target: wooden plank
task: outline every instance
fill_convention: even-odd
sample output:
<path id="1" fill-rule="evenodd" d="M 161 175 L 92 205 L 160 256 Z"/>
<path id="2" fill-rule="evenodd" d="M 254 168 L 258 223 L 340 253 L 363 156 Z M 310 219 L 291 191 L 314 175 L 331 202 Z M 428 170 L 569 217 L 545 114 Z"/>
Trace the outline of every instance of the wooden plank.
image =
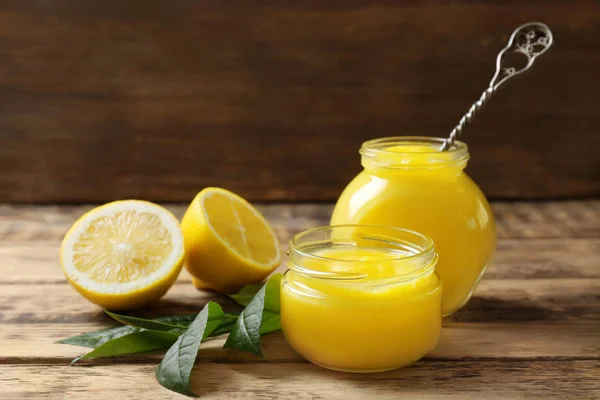
<path id="1" fill-rule="evenodd" d="M 484 279 L 527 279 L 560 278 L 600 278 L 600 262 L 597 257 L 600 252 L 600 239 L 533 239 L 524 241 L 519 239 L 501 239 L 498 244 L 498 249 L 491 266 L 484 275 Z M 58 257 L 60 243 L 56 241 L 0 241 L 0 255 L 1 265 L 0 284 L 15 283 L 41 284 L 52 283 L 66 283 Z M 189 283 L 192 279 L 184 268 L 177 282 L 182 283 Z M 281 237 L 280 244 L 282 249 L 287 250 L 289 241 Z M 279 270 L 283 272 L 286 268 L 287 257 L 285 257 Z"/>
<path id="2" fill-rule="evenodd" d="M 535 65 L 535 72 L 499 94 L 471 127 L 467 137 L 473 156 L 470 167 L 473 177 L 492 198 L 600 196 L 600 137 L 593 128 L 599 125 L 600 80 L 596 79 L 599 67 L 600 3 L 586 0 L 531 2 L 516 1 L 476 2 L 466 0 L 447 2 L 363 0 L 296 3 L 268 1 L 257 4 L 246 2 L 132 1 L 104 0 L 101 7 L 95 2 L 5 0 L 0 6 L 2 37 L 0 76 L 0 200 L 17 202 L 82 202 L 134 197 L 174 201 L 188 200 L 200 188 L 214 184 L 231 188 L 252 200 L 334 200 L 348 181 L 360 170 L 357 150 L 363 140 L 390 135 L 446 135 L 481 92 L 493 74 L 494 59 L 515 27 L 529 20 L 542 20 L 552 26 L 557 45 Z"/>
<path id="3" fill-rule="evenodd" d="M 97 205 L 56 205 L 48 206 L 0 204 L 0 239 L 4 240 L 27 241 L 52 240 L 60 240 L 75 221 Z M 309 204 L 257 204 L 256 206 L 272 224 L 279 236 L 286 241 L 295 233 L 321 225 L 329 224 L 333 204 Z M 167 204 L 166 206 L 176 217 L 181 218 L 187 208 L 187 204 Z"/>
<path id="4" fill-rule="evenodd" d="M 53 283 L 58 284 L 62 283 L 67 284 L 66 280 L 60 266 L 59 255 L 60 242 L 54 241 L 8 241 L 6 242 L 0 242 L 0 260 L 1 265 L 0 284 L 22 283 L 33 284 L 38 284 Z M 191 282 L 191 277 L 184 268 L 177 281 L 187 283 Z"/>
<path id="5" fill-rule="evenodd" d="M 533 321 L 585 320 L 595 320 L 600 318 L 600 304 L 597 300 L 600 293 L 600 279 L 540 279 L 518 280 L 483 280 L 480 284 L 471 300 L 460 310 L 450 317 L 453 321 L 477 322 L 498 321 L 521 321 L 529 323 Z"/>
<path id="6" fill-rule="evenodd" d="M 493 202 L 492 207 L 496 217 L 498 238 L 600 238 L 600 200 L 581 201 L 523 202 Z M 17 241 L 60 240 L 72 224 L 82 215 L 95 206 L 89 205 L 40 206 L 0 204 L 0 239 Z M 333 204 L 256 204 L 258 208 L 272 224 L 282 241 L 287 242 L 292 234 L 314 227 L 329 224 Z M 168 204 L 167 206 L 178 218 L 182 217 L 187 205 L 177 204 Z"/>
<path id="7" fill-rule="evenodd" d="M 110 318 L 105 315 L 102 309 L 89 303 L 69 286 L 64 284 L 28 285 L 11 284 L 0 286 L 2 293 L 0 300 L 0 322 L 7 323 L 55 323 L 59 324 L 77 322 L 98 321 L 111 322 Z M 153 315 L 166 315 L 199 312 L 207 301 L 214 300 L 231 309 L 234 305 L 234 301 L 229 301 L 225 296 L 220 294 L 196 290 L 190 283 L 186 285 L 175 285 L 160 301 L 145 309 L 137 310 L 135 314 L 143 317 Z"/>
<path id="8" fill-rule="evenodd" d="M 600 279 L 595 278 L 579 279 L 484 280 L 483 279 L 474 296 L 466 306 L 450 318 L 454 321 L 471 322 L 527 322 L 583 320 L 594 321 L 600 320 L 600 304 L 597 300 L 600 290 Z M 95 321 L 111 321 L 103 313 L 101 309 L 89 303 L 66 284 L 31 285 L 27 284 L 0 285 L 2 292 L 0 299 L 0 323 L 77 323 Z M 223 304 L 226 309 L 232 309 L 235 305 L 224 296 L 216 293 L 198 291 L 190 284 L 174 285 L 163 299 L 151 306 L 131 313 L 143 317 L 170 314 L 198 312 L 208 300 L 214 300 Z"/>
<path id="9" fill-rule="evenodd" d="M 576 278 L 599 277 L 600 271 L 597 255 L 600 251 L 600 201 L 583 201 L 531 203 L 527 202 L 507 203 L 492 203 L 498 219 L 498 249 L 491 268 L 486 272 L 485 279 Z M 59 241 L 71 224 L 91 206 L 26 206 L 0 205 L 0 257 L 2 264 L 0 283 L 65 283 L 59 266 L 58 255 Z M 297 232 L 327 223 L 332 206 L 328 204 L 300 204 L 296 205 L 258 205 L 261 210 L 271 222 L 279 237 L 282 248 L 286 249 L 290 237 Z M 180 218 L 185 208 L 181 205 L 169 205 L 170 209 Z M 189 282 L 190 276 L 184 270 L 179 281 Z"/>
<path id="10" fill-rule="evenodd" d="M 498 238 L 538 238 L 542 237 L 549 238 L 561 237 L 582 238 L 600 238 L 600 200 L 591 200 L 589 201 L 565 201 L 531 202 L 493 202 L 492 207 L 496 218 Z"/>
<path id="11" fill-rule="evenodd" d="M 424 359 L 429 360 L 463 360 L 504 359 L 508 358 L 544 360 L 553 359 L 600 359 L 600 321 L 549 321 L 524 324 L 520 322 L 472 323 L 445 321 L 439 345 Z M 67 324 L 3 324 L 0 334 L 1 351 L 0 356 L 0 364 L 24 364 L 49 363 L 66 364 L 75 357 L 89 350 L 84 348 L 54 343 L 55 341 L 94 330 L 109 327 L 111 323 L 90 322 Z M 242 362 L 249 363 L 304 362 L 303 358 L 294 352 L 289 346 L 281 333 L 273 333 L 262 338 L 262 346 L 265 359 L 255 357 L 248 353 L 222 349 L 225 339 L 219 338 L 204 343 L 200 352 L 203 361 L 220 363 Z M 152 354 L 142 354 L 134 356 L 94 360 L 95 364 L 122 362 L 139 362 L 159 363 L 163 353 L 159 352 Z"/>
<path id="12" fill-rule="evenodd" d="M 532 239 L 528 240 L 516 239 L 500 239 L 491 265 L 485 273 L 483 279 L 529 279 L 552 278 L 573 278 L 600 277 L 600 261 L 597 256 L 600 252 L 600 239 Z"/>
<path id="13" fill-rule="evenodd" d="M 263 338 L 265 359 L 221 348 L 224 338 L 217 339 L 204 344 L 193 377 L 193 385 L 204 398 L 357 398 L 482 399 L 511 398 L 578 399 L 597 398 L 600 392 L 597 376 L 600 357 L 600 303 L 600 280 L 597 256 L 600 244 L 597 225 L 600 201 L 569 203 L 503 203 L 494 205 L 499 221 L 499 247 L 495 262 L 466 308 L 445 320 L 440 343 L 423 361 L 403 370 L 367 376 L 334 373 L 312 366 L 291 350 L 280 332 Z M 152 374 L 162 355 L 152 354 L 95 361 L 70 369 L 67 362 L 87 349 L 52 343 L 58 339 L 113 324 L 98 308 L 86 302 L 64 282 L 58 265 L 57 252 L 60 236 L 86 207 L 0 207 L 0 270 L 0 398 L 54 398 L 77 397 L 83 392 L 90 398 L 181 398 L 159 387 Z M 219 301 L 229 310 L 236 306 L 219 294 L 195 291 L 185 273 L 164 299 L 153 307 L 136 311 L 133 315 L 149 316 L 197 311 L 210 299 Z M 331 205 L 260 206 L 274 225 L 283 244 L 291 234 L 318 224 L 328 218 Z M 183 208 L 175 205 L 174 210 L 179 216 Z"/>
<path id="14" fill-rule="evenodd" d="M 204 399 L 246 399 L 251 398 L 272 399 L 327 399 L 362 400 L 366 398 L 389 399 L 496 399 L 500 398 L 521 399 L 593 399 L 600 396 L 600 387 L 597 374 L 600 361 L 526 361 L 434 362 L 422 361 L 404 369 L 376 374 L 348 374 L 326 370 L 311 364 L 291 364 L 287 363 L 255 365 L 251 364 L 225 364 L 199 363 L 192 372 L 192 388 Z M 116 364 L 90 367 L 73 367 L 50 365 L 0 365 L 0 380 L 2 384 L 2 394 L 8 398 L 34 398 L 57 399 L 81 397 L 83 392 L 88 399 L 105 399 L 109 398 L 128 399 L 150 398 L 155 399 L 176 399 L 184 398 L 159 387 L 154 378 L 155 365 L 125 365 Z"/>

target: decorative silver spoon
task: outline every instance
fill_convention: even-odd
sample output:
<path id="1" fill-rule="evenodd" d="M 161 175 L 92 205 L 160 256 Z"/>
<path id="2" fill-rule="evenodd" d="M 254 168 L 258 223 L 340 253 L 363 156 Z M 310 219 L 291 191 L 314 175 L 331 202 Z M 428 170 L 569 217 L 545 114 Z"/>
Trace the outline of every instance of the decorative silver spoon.
<path id="1" fill-rule="evenodd" d="M 548 26 L 542 23 L 536 22 L 531 22 L 518 27 L 512 34 L 506 47 L 499 52 L 496 61 L 496 71 L 488 86 L 479 99 L 474 103 L 452 131 L 449 136 L 444 142 L 441 149 L 442 151 L 450 149 L 455 141 L 462 133 L 465 127 L 470 123 L 474 116 L 491 97 L 503 83 L 516 76 L 528 70 L 532 66 L 535 59 L 548 50 L 553 43 L 553 36 Z M 521 54 L 526 57 L 527 61 L 525 65 L 520 67 L 505 65 L 510 63 L 506 56 L 515 53 Z"/>

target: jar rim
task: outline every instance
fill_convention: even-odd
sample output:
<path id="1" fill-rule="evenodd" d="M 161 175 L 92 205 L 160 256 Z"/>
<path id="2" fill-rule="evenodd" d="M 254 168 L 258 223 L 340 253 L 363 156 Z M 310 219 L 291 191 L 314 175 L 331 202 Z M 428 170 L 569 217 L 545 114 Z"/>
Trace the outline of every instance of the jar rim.
<path id="1" fill-rule="evenodd" d="M 326 236 L 327 232 L 343 230 L 348 230 L 356 234 L 359 239 L 376 241 L 380 244 L 384 243 L 388 245 L 380 248 L 391 250 L 408 250 L 410 254 L 405 254 L 393 257 L 377 260 L 378 264 L 388 265 L 400 262 L 404 265 L 411 265 L 415 267 L 393 277 L 398 278 L 413 279 L 433 269 L 438 260 L 433 239 L 426 235 L 412 230 L 382 225 L 348 224 L 316 227 L 299 233 L 293 236 L 289 244 L 290 269 L 312 277 L 328 279 L 339 279 L 348 280 L 361 279 L 368 276 L 364 273 L 351 272 L 353 267 L 365 262 L 364 260 L 348 259 L 343 259 L 315 254 L 304 250 L 308 244 L 314 245 L 316 243 L 322 246 L 328 243 L 334 243 L 335 239 L 323 239 L 319 241 L 310 241 L 302 245 L 301 240 L 311 236 L 322 234 Z M 304 267 L 296 262 L 303 257 L 313 260 L 335 263 L 338 268 L 340 265 L 348 267 L 348 272 L 330 271 L 320 271 Z M 347 238 L 342 243 L 349 244 Z M 359 231 L 372 231 L 367 234 Z"/>
<path id="2" fill-rule="evenodd" d="M 467 144 L 460 141 L 455 141 L 451 148 L 445 151 L 440 150 L 446 139 L 437 137 L 417 136 L 394 136 L 374 139 L 364 142 L 359 151 L 364 160 L 367 160 L 369 166 L 394 169 L 427 169 L 465 164 L 470 157 Z M 403 145 L 419 145 L 431 149 L 431 151 L 407 151 L 389 150 L 395 146 L 401 146 Z M 427 158 L 422 156 L 427 154 Z"/>

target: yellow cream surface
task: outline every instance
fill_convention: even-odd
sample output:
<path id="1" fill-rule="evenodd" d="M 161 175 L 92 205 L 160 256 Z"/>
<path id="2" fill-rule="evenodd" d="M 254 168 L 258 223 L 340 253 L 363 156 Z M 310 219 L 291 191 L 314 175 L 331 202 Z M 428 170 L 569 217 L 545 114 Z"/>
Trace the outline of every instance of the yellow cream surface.
<path id="1" fill-rule="evenodd" d="M 300 354 L 312 362 L 330 369 L 357 372 L 371 372 L 393 369 L 413 363 L 433 349 L 438 342 L 441 326 L 441 288 L 439 279 L 431 267 L 406 278 L 407 273 L 414 271 L 414 267 L 407 267 L 402 258 L 408 255 L 401 252 L 383 248 L 359 248 L 351 246 L 312 248 L 310 253 L 318 257 L 303 259 L 301 268 L 322 273 L 335 271 L 335 276 L 326 278 L 301 273 L 292 267 L 284 277 L 281 294 L 281 316 L 282 328 L 289 344 Z M 339 279 L 343 275 L 347 279 Z"/>
<path id="2" fill-rule="evenodd" d="M 365 169 L 346 188 L 339 199 L 333 213 L 331 224 L 371 224 L 386 225 L 417 231 L 432 238 L 440 258 L 436 270 L 444 284 L 443 303 L 443 315 L 451 314 L 463 306 L 470 297 L 493 254 L 496 242 L 493 214 L 485 197 L 478 187 L 463 171 L 465 160 L 462 165 L 451 162 L 451 153 L 439 151 L 427 145 L 404 144 L 386 148 L 384 152 L 372 156 L 364 163 Z"/>

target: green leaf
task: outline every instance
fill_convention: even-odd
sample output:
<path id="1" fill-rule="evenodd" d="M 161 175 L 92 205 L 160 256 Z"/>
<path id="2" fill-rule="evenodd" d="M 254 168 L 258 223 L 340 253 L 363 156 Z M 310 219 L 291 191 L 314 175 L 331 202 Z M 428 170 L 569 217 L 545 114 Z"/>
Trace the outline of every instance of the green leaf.
<path id="1" fill-rule="evenodd" d="M 71 366 L 80 360 L 92 358 L 107 357 L 145 352 L 169 348 L 174 343 L 185 328 L 179 328 L 167 331 L 146 329 L 132 326 L 126 326 L 98 331 L 62 340 L 61 343 L 80 345 L 88 345 L 85 347 L 96 347 L 96 349 L 73 360 Z M 217 310 L 210 316 L 205 333 L 205 338 L 209 336 L 217 336 L 229 332 L 237 319 L 237 315 L 223 313 L 221 310 Z M 159 329 L 169 329 L 174 326 L 167 324 L 161 324 L 159 320 L 172 320 L 189 326 L 188 316 L 183 319 L 179 316 L 165 317 L 149 320 L 120 315 L 106 312 L 120 322 L 136 323 L 140 326 L 155 327 Z M 99 332 L 103 333 L 98 337 L 93 336 Z M 160 335 L 167 332 L 169 335 Z M 109 335 L 104 333 L 113 332 Z"/>
<path id="2" fill-rule="evenodd" d="M 276 314 L 280 314 L 280 293 L 282 274 L 278 273 L 273 275 L 268 279 L 267 284 L 266 294 L 264 300 L 264 310 L 269 311 Z"/>
<path id="3" fill-rule="evenodd" d="M 163 387 L 181 394 L 189 396 L 198 397 L 189 387 L 190 377 L 191 371 L 194 365 L 202 339 L 208 336 L 209 317 L 225 315 L 219 305 L 213 302 L 209 302 L 202 310 L 188 328 L 168 350 L 156 371 L 156 377 L 158 381 Z M 218 325 L 215 325 L 214 331 Z"/>
<path id="4" fill-rule="evenodd" d="M 183 326 L 187 327 L 197 316 L 199 314 L 196 313 L 192 314 L 185 314 L 166 316 L 159 317 L 151 319 L 153 321 L 162 322 L 174 325 Z"/>
<path id="5" fill-rule="evenodd" d="M 236 316 L 236 319 L 232 320 L 231 319 L 223 320 L 219 326 L 208 336 L 206 337 L 215 337 L 231 332 L 232 329 L 236 322 L 237 318 Z"/>
<path id="6" fill-rule="evenodd" d="M 202 339 L 204 339 L 208 337 L 220 326 L 222 322 L 228 320 L 220 305 L 213 302 L 209 302 L 204 308 L 208 308 L 208 313 L 207 320 Z"/>
<path id="7" fill-rule="evenodd" d="M 228 294 L 228 296 L 244 307 L 247 306 L 252 299 L 261 288 L 264 285 L 260 284 L 251 284 L 243 287 L 238 293 L 234 294 Z"/>
<path id="8" fill-rule="evenodd" d="M 135 332 L 139 332 L 142 329 L 132 326 L 118 326 L 90 332 L 80 335 L 74 336 L 57 341 L 56 343 L 66 344 L 85 347 L 95 348 L 109 341 Z M 159 317 L 149 321 L 168 323 L 183 326 L 184 330 L 198 314 L 186 314 L 184 315 L 167 316 Z"/>
<path id="9" fill-rule="evenodd" d="M 105 313 L 117 321 L 123 324 L 147 330 L 162 331 L 168 332 L 173 331 L 181 333 L 187 328 L 187 326 L 181 325 L 177 325 L 155 320 L 146 319 L 118 314 L 105 310 Z"/>
<path id="10" fill-rule="evenodd" d="M 276 331 L 281 330 L 280 315 L 279 313 L 276 313 L 266 310 L 263 313 L 262 319 L 259 332 L 261 336 L 262 335 L 272 332 Z"/>
<path id="11" fill-rule="evenodd" d="M 269 331 L 279 329 L 280 296 L 281 274 L 274 274 L 268 280 L 256 294 L 241 313 L 226 342 L 223 348 L 235 348 L 262 356 L 262 352 L 260 346 L 260 337 L 263 318 L 267 325 L 263 329 Z"/>
<path id="12" fill-rule="evenodd" d="M 90 352 L 80 357 L 76 358 L 72 364 L 78 360 L 104 357 L 108 357 L 153 351 L 167 348 L 177 341 L 178 335 L 170 332 L 153 331 L 143 330 L 145 331 L 134 332 L 118 338 L 107 341 Z"/>
<path id="13" fill-rule="evenodd" d="M 66 344 L 85 347 L 95 348 L 111 340 L 139 331 L 139 329 L 131 326 L 120 326 L 116 327 L 110 328 L 89 332 L 81 335 L 74 336 L 57 341 L 56 343 Z"/>
<path id="14" fill-rule="evenodd" d="M 56 343 L 66 344 L 91 348 L 95 348 L 111 340 L 119 338 L 129 334 L 142 331 L 141 328 L 134 326 L 119 326 L 90 332 L 80 335 L 74 336 L 57 341 Z M 143 321 L 147 321 L 175 325 L 182 327 L 179 331 L 175 330 L 174 332 L 182 333 L 197 316 L 199 314 L 186 314 L 182 315 L 165 316 Z M 238 315 L 232 314 L 224 314 L 224 318 L 222 315 L 218 316 L 219 325 L 226 322 L 230 325 L 237 319 Z M 126 323 L 125 320 L 129 322 L 134 321 L 134 317 L 123 316 L 119 315 L 119 322 Z M 143 319 L 135 318 L 136 322 Z M 111 313 L 110 316 L 118 314 Z M 230 328 L 225 332 L 229 332 Z"/>
<path id="15" fill-rule="evenodd" d="M 215 321 L 219 322 L 217 329 L 221 330 L 222 325 L 225 329 L 228 325 L 232 325 L 237 319 L 240 313 L 223 313 L 221 309 L 221 312 L 216 312 L 212 315 L 209 315 L 208 331 L 213 330 L 213 326 L 212 322 Z M 193 321 L 198 314 L 186 314 L 188 315 L 162 317 L 151 320 L 156 321 L 162 322 L 171 323 L 175 325 L 184 325 L 186 328 Z M 216 336 L 215 332 L 206 335 L 205 337 L 212 336 Z"/>

